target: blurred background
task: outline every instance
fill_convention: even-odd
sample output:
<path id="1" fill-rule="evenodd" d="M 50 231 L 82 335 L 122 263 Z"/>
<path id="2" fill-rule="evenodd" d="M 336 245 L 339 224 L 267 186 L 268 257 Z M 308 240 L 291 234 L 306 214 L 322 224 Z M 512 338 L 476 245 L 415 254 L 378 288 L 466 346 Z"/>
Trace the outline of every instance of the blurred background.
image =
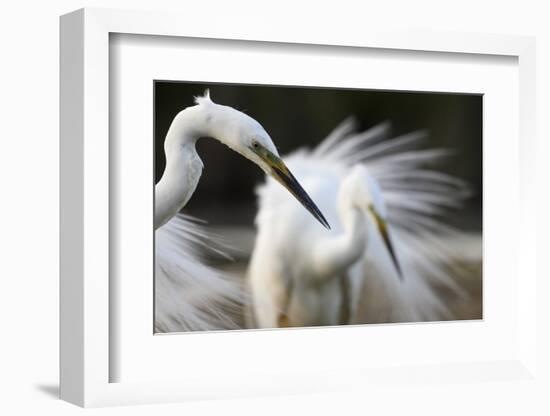
<path id="1" fill-rule="evenodd" d="M 427 146 L 452 149 L 454 154 L 441 169 L 468 182 L 473 188 L 473 194 L 462 210 L 450 212 L 447 218 L 449 223 L 471 233 L 473 240 L 464 246 L 464 266 L 472 272 L 460 282 L 469 295 L 469 299 L 454 299 L 449 293 L 447 301 L 458 319 L 480 319 L 482 312 L 481 245 L 482 213 L 482 95 L 467 94 L 412 92 L 372 90 L 315 88 L 155 81 L 154 86 L 155 183 L 161 179 L 165 164 L 163 145 L 165 136 L 172 120 L 179 111 L 194 104 L 194 96 L 202 95 L 207 87 L 214 102 L 231 106 L 246 113 L 260 122 L 272 138 L 282 156 L 301 147 L 313 147 L 322 140 L 342 121 L 350 115 L 356 116 L 361 131 L 385 121 L 391 122 L 392 137 L 422 129 L 429 132 Z M 183 211 L 205 220 L 230 245 L 235 262 L 223 262 L 217 265 L 244 277 L 249 256 L 253 246 L 255 233 L 253 225 L 257 207 L 254 188 L 264 180 L 264 174 L 250 162 L 210 137 L 197 141 L 197 150 L 205 166 L 201 179 L 193 196 Z"/>

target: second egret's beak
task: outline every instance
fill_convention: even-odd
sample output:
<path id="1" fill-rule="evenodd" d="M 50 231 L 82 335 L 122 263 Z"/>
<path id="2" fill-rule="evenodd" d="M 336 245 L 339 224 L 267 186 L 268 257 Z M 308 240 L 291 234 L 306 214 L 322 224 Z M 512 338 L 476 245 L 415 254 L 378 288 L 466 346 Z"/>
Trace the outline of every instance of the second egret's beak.
<path id="1" fill-rule="evenodd" d="M 325 218 L 319 209 L 289 170 L 284 163 L 281 158 L 277 156 L 262 146 L 258 144 L 250 149 L 263 160 L 266 164 L 268 166 L 270 175 L 280 183 L 326 228 L 330 230 L 330 226 Z"/>
<path id="2" fill-rule="evenodd" d="M 369 203 L 368 210 L 374 219 L 376 225 L 379 232 L 390 255 L 398 274 L 400 280 L 403 280 L 403 275 L 395 252 L 390 238 L 387 223 L 384 218 L 381 217 L 373 205 Z"/>

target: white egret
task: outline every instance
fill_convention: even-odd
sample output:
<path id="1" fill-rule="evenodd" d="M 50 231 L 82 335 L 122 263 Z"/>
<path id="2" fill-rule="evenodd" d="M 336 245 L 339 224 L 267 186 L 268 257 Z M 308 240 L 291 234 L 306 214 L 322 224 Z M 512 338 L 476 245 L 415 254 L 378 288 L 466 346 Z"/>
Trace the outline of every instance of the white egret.
<path id="1" fill-rule="evenodd" d="M 259 210 L 256 218 L 257 234 L 248 272 L 256 324 L 260 327 L 309 326 L 370 322 L 386 322 L 432 320 L 450 317 L 449 312 L 432 287 L 433 283 L 463 294 L 450 273 L 450 242 L 461 233 L 445 224 L 437 217 L 446 208 L 458 206 L 469 192 L 465 183 L 453 177 L 426 167 L 426 163 L 439 160 L 447 153 L 439 149 L 415 150 L 425 134 L 419 131 L 386 141 L 389 124 L 383 124 L 355 135 L 355 121 L 350 118 L 339 126 L 313 150 L 302 149 L 286 157 L 285 161 L 308 190 L 332 225 L 332 231 L 318 228 L 269 181 L 258 188 Z M 363 292 L 370 289 L 378 293 L 370 303 L 359 308 Z"/>
<path id="2" fill-rule="evenodd" d="M 203 164 L 195 149 L 195 142 L 202 137 L 212 137 L 258 165 L 265 173 L 280 182 L 318 220 L 328 228 L 328 224 L 318 209 L 281 160 L 269 135 L 257 121 L 236 109 L 213 103 L 207 90 L 204 96 L 196 98 L 196 105 L 187 108 L 176 115 L 167 133 L 164 144 L 166 166 L 162 177 L 155 188 L 155 212 L 154 219 L 156 251 L 155 310 L 155 329 L 159 332 L 170 332 L 192 330 L 228 329 L 236 326 L 231 316 L 232 309 L 238 307 L 242 296 L 238 285 L 221 272 L 205 264 L 201 257 L 201 250 L 206 249 L 218 250 L 212 244 L 211 236 L 195 221 L 178 213 L 186 204 L 194 192 L 202 172 Z"/>

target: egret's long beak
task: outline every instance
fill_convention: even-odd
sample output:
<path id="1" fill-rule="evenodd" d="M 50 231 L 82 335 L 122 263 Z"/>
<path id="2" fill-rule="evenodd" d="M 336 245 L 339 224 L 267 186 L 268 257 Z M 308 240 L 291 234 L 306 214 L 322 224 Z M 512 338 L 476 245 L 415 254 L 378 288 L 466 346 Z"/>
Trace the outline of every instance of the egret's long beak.
<path id="1" fill-rule="evenodd" d="M 368 210 L 374 219 L 376 225 L 379 232 L 390 255 L 398 274 L 400 280 L 403 281 L 403 275 L 395 252 L 390 238 L 387 223 L 380 215 L 372 204 L 368 204 Z"/>
<path id="2" fill-rule="evenodd" d="M 260 145 L 256 147 L 251 147 L 252 151 L 258 155 L 266 164 L 272 177 L 280 183 L 326 228 L 330 230 L 330 226 L 325 218 L 319 209 L 299 183 L 284 163 L 282 159 Z"/>

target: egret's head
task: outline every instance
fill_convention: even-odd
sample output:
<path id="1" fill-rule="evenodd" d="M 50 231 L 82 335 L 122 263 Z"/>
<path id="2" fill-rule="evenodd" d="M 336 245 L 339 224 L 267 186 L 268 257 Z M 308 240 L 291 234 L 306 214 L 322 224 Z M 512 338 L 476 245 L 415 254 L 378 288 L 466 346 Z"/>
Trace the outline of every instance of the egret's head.
<path id="1" fill-rule="evenodd" d="M 323 215 L 281 159 L 273 142 L 263 127 L 256 120 L 244 113 L 233 108 L 213 103 L 207 90 L 204 96 L 196 98 L 197 105 L 204 107 L 204 116 L 209 128 L 210 135 L 259 166 L 266 174 L 272 177 L 280 183 L 322 224 L 327 228 L 331 228 Z"/>
<path id="2" fill-rule="evenodd" d="M 346 202 L 352 206 L 366 213 L 368 218 L 372 221 L 375 227 L 378 231 L 388 251 L 396 269 L 400 279 L 404 278 L 391 240 L 386 211 L 381 191 L 378 185 L 370 175 L 367 170 L 363 165 L 356 165 L 344 179 L 342 186 Z"/>

